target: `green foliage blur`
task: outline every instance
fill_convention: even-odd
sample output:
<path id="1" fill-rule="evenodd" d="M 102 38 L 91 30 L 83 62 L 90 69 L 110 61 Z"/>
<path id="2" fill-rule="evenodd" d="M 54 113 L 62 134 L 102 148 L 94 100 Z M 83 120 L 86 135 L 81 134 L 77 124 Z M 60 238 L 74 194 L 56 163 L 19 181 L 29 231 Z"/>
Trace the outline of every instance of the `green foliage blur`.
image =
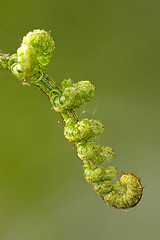
<path id="1" fill-rule="evenodd" d="M 0 71 L 0 240 L 65 240 L 138 239 L 157 239 L 160 233 L 160 225 L 159 221 L 160 209 L 159 205 L 160 197 L 160 146 L 160 113 L 159 109 L 160 99 L 160 73 L 159 68 L 160 60 L 160 20 L 159 16 L 160 4 L 159 0 L 72 0 L 43 0 L 13 1 L 1 1 L 0 28 L 0 48 L 3 53 L 15 53 L 20 44 L 23 36 L 32 30 L 38 28 L 51 31 L 56 43 L 56 48 L 48 70 L 50 76 L 60 84 L 63 79 L 72 78 L 75 82 L 81 80 L 89 80 L 94 83 L 97 89 L 96 98 L 91 102 L 85 105 L 78 111 L 81 119 L 87 117 L 100 120 L 105 126 L 105 133 L 97 139 L 102 145 L 111 147 L 115 150 L 116 156 L 110 165 L 114 166 L 121 172 L 132 172 L 142 178 L 142 182 L 145 187 L 142 200 L 135 208 L 128 211 L 117 210 L 104 204 L 101 198 L 94 193 L 91 185 L 84 180 L 81 163 L 72 144 L 66 141 L 63 135 L 63 122 L 59 115 L 51 110 L 50 104 L 46 96 L 35 87 L 23 86 L 11 73 Z"/>

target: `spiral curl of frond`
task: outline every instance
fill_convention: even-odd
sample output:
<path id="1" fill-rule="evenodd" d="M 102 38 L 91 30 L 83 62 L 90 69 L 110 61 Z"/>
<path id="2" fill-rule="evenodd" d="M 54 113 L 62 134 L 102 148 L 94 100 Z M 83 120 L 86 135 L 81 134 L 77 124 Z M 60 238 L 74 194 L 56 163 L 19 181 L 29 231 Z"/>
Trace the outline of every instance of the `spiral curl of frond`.
<path id="1" fill-rule="evenodd" d="M 101 146 L 94 138 L 104 132 L 104 126 L 100 121 L 92 119 L 86 119 L 79 120 L 74 110 L 92 99 L 95 95 L 96 88 L 90 81 L 80 81 L 74 84 L 71 79 L 64 80 L 61 87 L 58 87 L 46 74 L 46 67 L 50 61 L 53 51 L 55 47 L 55 43 L 52 37 L 48 32 L 39 29 L 28 33 L 23 39 L 21 46 L 18 48 L 17 53 L 10 56 L 7 54 L 0 54 L 0 69 L 9 70 L 19 79 L 23 82 L 25 82 L 36 85 L 45 93 L 48 95 L 53 109 L 61 115 L 64 121 L 64 135 L 67 140 L 74 143 L 74 144 L 77 149 L 77 156 L 81 159 L 84 171 L 84 176 L 87 181 L 92 184 L 95 192 L 102 197 L 105 203 L 119 209 L 126 209 L 134 207 L 141 199 L 143 191 L 143 187 L 140 178 L 136 177 L 133 173 L 124 173 L 118 181 L 114 181 L 118 174 L 117 169 L 111 166 L 107 167 L 102 166 L 106 162 L 110 162 L 114 156 L 114 151 L 109 147 Z"/>
<path id="2" fill-rule="evenodd" d="M 43 30 L 38 29 L 28 33 L 23 39 L 21 46 L 18 49 L 16 54 L 14 54 L 10 57 L 9 66 L 11 71 L 16 77 L 22 81 L 26 82 L 30 82 L 41 79 L 48 63 L 49 63 L 52 56 L 53 51 L 55 47 L 55 44 L 53 39 L 49 33 Z"/>
<path id="3" fill-rule="evenodd" d="M 62 83 L 62 87 L 61 91 L 54 89 L 50 92 L 50 101 L 54 110 L 57 112 L 62 112 L 65 110 L 69 110 L 74 109 L 79 107 L 83 104 L 91 100 L 95 95 L 95 90 L 96 90 L 94 86 L 91 82 L 87 81 L 80 81 L 76 83 L 73 83 L 71 79 L 67 80 L 64 80 Z"/>

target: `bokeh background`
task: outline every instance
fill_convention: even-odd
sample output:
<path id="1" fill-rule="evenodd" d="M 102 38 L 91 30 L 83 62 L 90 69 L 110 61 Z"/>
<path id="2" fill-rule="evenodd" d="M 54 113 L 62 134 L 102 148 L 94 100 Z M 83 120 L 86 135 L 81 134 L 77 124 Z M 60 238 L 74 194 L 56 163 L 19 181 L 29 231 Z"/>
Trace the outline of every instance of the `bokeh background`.
<path id="1" fill-rule="evenodd" d="M 97 139 L 101 144 L 110 146 L 115 150 L 116 156 L 111 164 L 121 172 L 131 171 L 141 178 L 144 186 L 144 192 L 142 200 L 135 208 L 128 211 L 117 210 L 104 204 L 100 197 L 93 192 L 91 185 L 84 180 L 82 167 L 72 144 L 66 141 L 63 135 L 63 124 L 59 115 L 52 111 L 48 99 L 35 87 L 22 86 L 11 73 L 1 71 L 0 76 L 0 240 L 72 240 L 131 239 L 156 239 L 160 234 L 160 134 L 160 113 L 159 109 L 160 99 L 160 72 L 159 68 L 160 58 L 160 0 L 154 0 L 59 0 L 43 0 L 12 1 L 1 1 L 0 28 L 0 48 L 2 53 L 14 53 L 19 46 L 24 35 L 30 31 L 37 28 L 50 30 L 56 41 L 56 49 L 48 70 L 50 76 L 60 84 L 63 79 L 72 78 L 75 82 L 81 80 L 89 80 L 93 82 L 97 89 L 96 99 L 85 105 L 78 111 L 81 118 L 89 117 L 97 119 L 105 124 L 105 133 Z"/>

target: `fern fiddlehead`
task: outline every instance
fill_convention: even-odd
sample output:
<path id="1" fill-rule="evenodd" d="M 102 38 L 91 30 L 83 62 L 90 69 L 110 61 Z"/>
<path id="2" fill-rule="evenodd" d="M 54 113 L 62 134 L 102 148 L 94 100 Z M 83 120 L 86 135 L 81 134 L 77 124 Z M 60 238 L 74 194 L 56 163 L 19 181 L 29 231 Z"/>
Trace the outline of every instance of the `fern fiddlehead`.
<path id="1" fill-rule="evenodd" d="M 77 149 L 77 156 L 81 159 L 84 171 L 84 178 L 93 185 L 94 191 L 102 197 L 105 203 L 119 209 L 126 209 L 134 207 L 141 199 L 143 191 L 143 187 L 139 178 L 132 173 L 124 173 L 118 181 L 114 181 L 118 174 L 117 170 L 113 167 L 103 167 L 103 162 L 110 162 L 114 156 L 114 151 L 109 147 L 100 146 L 100 144 L 94 140 L 94 137 L 103 133 L 104 127 L 100 121 L 91 119 L 81 119 L 80 121 L 75 113 L 75 109 L 80 107 L 83 104 L 91 100 L 95 95 L 95 87 L 90 81 L 80 81 L 74 84 L 71 79 L 63 81 L 60 88 L 46 73 L 47 65 L 50 61 L 53 51 L 55 47 L 55 43 L 52 37 L 48 32 L 39 29 L 28 33 L 23 39 L 21 46 L 18 48 L 17 53 L 12 55 L 4 54 L 0 54 L 0 70 L 9 70 L 19 79 L 24 83 L 32 84 L 38 86 L 49 98 L 52 108 L 61 115 L 64 121 L 64 137 L 71 142 L 73 142 Z"/>

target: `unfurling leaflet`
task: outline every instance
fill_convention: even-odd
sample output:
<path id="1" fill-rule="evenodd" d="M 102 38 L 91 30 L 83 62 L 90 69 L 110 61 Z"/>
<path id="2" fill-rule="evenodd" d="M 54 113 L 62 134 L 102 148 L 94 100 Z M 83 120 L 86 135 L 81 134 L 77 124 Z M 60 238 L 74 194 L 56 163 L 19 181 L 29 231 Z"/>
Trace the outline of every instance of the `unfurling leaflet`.
<path id="1" fill-rule="evenodd" d="M 83 104 L 93 99 L 96 90 L 94 85 L 89 81 L 80 81 L 75 83 L 70 79 L 63 81 L 61 87 L 60 87 L 46 74 L 47 66 L 50 61 L 55 45 L 54 39 L 52 37 L 48 32 L 39 29 L 28 33 L 23 39 L 21 46 L 18 48 L 17 53 L 12 55 L 4 54 L 0 54 L 0 69 L 10 71 L 21 81 L 38 86 L 49 98 L 52 108 L 61 115 L 64 121 L 64 135 L 67 140 L 74 143 L 77 150 L 77 156 L 81 159 L 84 171 L 84 176 L 86 180 L 92 184 L 95 192 L 101 196 L 105 203 L 119 209 L 126 209 L 134 207 L 140 200 L 142 196 L 143 188 L 140 179 L 132 173 L 124 173 L 118 181 L 114 181 L 118 174 L 116 169 L 112 166 L 104 168 L 103 163 L 112 161 L 115 152 L 109 147 L 101 146 L 98 142 L 93 139 L 104 132 L 104 126 L 100 121 L 92 119 L 78 119 L 75 109 L 80 107 Z"/>

